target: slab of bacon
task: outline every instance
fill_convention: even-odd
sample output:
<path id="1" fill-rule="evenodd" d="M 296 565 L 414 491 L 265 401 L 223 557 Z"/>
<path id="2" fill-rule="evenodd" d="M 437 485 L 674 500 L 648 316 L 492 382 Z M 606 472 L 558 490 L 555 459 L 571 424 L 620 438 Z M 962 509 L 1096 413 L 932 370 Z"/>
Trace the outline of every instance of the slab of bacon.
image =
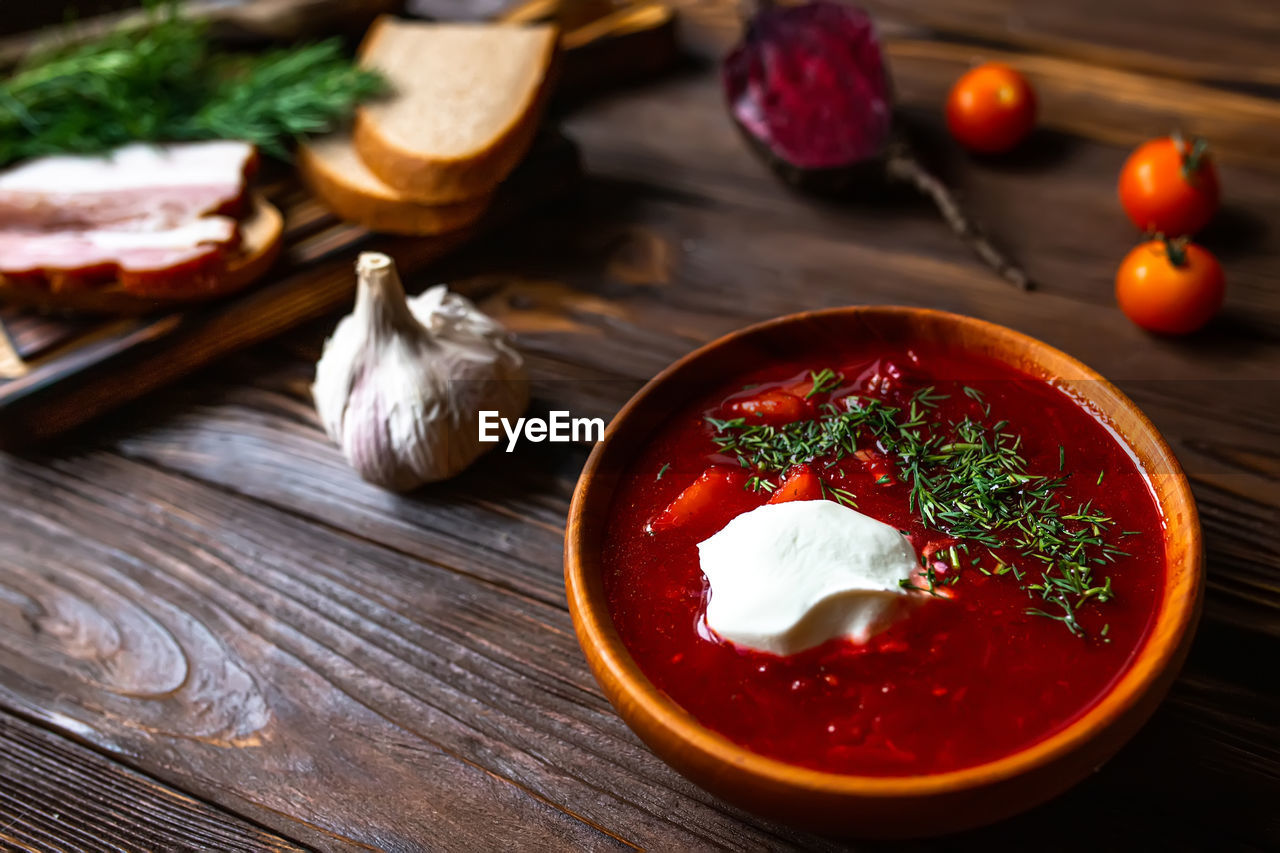
<path id="1" fill-rule="evenodd" d="M 56 156 L 30 161 L 0 174 L 0 275 L 26 280 L 45 279 L 53 290 L 92 286 L 106 282 L 150 286 L 188 282 L 198 287 L 200 279 L 216 276 L 238 243 L 237 217 L 247 209 L 246 182 L 257 161 L 252 145 L 231 140 L 160 145 L 131 144 L 104 156 Z"/>

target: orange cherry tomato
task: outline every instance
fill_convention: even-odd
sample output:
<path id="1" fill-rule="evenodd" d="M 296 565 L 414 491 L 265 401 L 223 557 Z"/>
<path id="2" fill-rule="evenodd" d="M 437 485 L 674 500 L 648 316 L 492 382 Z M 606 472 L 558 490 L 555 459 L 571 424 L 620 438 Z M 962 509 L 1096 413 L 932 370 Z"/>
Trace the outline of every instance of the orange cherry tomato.
<path id="1" fill-rule="evenodd" d="M 1225 282 L 1221 267 L 1210 252 L 1190 243 L 1148 241 L 1133 249 L 1119 267 L 1116 278 L 1116 299 L 1123 312 L 1136 324 L 1151 331 L 1170 334 L 1184 334 L 1201 328 L 1218 312 L 1224 300 Z"/>
<path id="2" fill-rule="evenodd" d="M 1157 233 L 1170 238 L 1194 234 L 1208 223 L 1219 206 L 1219 183 L 1214 165 L 1208 154 L 1203 140 L 1188 142 L 1177 137 L 1164 137 L 1146 142 L 1133 151 L 1121 170 L 1118 187 L 1120 200 L 1130 220 L 1144 232 Z"/>
<path id="3" fill-rule="evenodd" d="M 1022 74 L 1002 63 L 988 63 L 979 66 L 962 75 L 951 90 L 946 105 L 946 120 L 952 136 L 969 150 L 982 153 L 1000 153 L 1010 150 L 1029 134 L 1035 125 L 1037 108 L 1035 92 Z"/>

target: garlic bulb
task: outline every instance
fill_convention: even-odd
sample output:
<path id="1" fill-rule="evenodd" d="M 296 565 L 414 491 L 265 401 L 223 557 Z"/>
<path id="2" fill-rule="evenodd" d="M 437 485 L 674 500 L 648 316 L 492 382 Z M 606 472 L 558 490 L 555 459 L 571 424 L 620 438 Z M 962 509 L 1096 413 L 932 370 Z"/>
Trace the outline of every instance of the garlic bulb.
<path id="1" fill-rule="evenodd" d="M 392 260 L 382 253 L 362 253 L 357 260 L 358 291 L 353 313 L 341 320 L 323 349 L 312 390 L 316 408 L 326 430 L 361 477 L 380 486 L 400 491 L 456 475 L 492 445 L 479 442 L 478 412 L 495 409 L 501 417 L 516 419 L 528 404 L 528 385 L 520 355 L 513 349 L 506 331 L 464 298 L 439 285 L 408 300 Z"/>

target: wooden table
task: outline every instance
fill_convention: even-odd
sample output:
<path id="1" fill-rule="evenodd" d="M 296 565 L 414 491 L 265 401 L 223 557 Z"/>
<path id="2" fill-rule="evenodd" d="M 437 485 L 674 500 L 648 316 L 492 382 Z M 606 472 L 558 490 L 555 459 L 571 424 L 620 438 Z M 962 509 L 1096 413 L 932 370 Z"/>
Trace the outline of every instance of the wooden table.
<path id="1" fill-rule="evenodd" d="M 703 64 L 568 110 L 564 124 L 583 146 L 589 175 L 578 197 L 487 240 L 415 284 L 447 279 L 515 330 L 536 379 L 536 407 L 608 416 L 652 373 L 700 343 L 754 320 L 802 309 L 865 302 L 932 306 L 984 317 L 1043 338 L 1110 376 L 1145 409 L 1171 442 L 1193 481 L 1208 544 L 1208 601 L 1186 670 L 1150 724 L 1111 762 L 1064 797 L 1007 823 L 918 849 L 1275 849 L 1279 842 L 1280 489 L 1280 102 L 1280 12 L 1271 0 L 1201 3 L 876 0 L 905 114 L 921 130 L 939 168 L 1040 285 L 1020 294 L 979 266 L 922 202 L 873 207 L 806 200 L 787 191 L 749 154 L 725 118 L 712 66 Z M 563 602 L 560 537 L 568 499 L 589 447 L 540 444 L 491 455 L 457 480 L 399 498 L 360 483 L 319 429 L 307 389 L 328 321 L 235 357 L 39 453 L 0 458 L 0 845 L 34 849 L 386 849 L 833 848 L 840 845 L 751 818 L 692 787 L 649 753 L 612 712 L 584 665 Z M 1222 257 L 1230 284 L 1227 310 L 1207 332 L 1181 341 L 1152 338 L 1115 309 L 1110 276 L 1135 236 L 1115 201 L 1113 184 L 1128 144 L 1178 124 L 1218 142 L 1227 207 L 1204 241 Z M 949 81 L 974 58 L 1010 54 L 1034 76 L 1050 128 L 1012 158 L 979 161 L 957 154 L 940 133 L 939 103 Z M 685 36 L 696 52 L 711 56 L 734 36 L 732 7 L 689 0 Z"/>

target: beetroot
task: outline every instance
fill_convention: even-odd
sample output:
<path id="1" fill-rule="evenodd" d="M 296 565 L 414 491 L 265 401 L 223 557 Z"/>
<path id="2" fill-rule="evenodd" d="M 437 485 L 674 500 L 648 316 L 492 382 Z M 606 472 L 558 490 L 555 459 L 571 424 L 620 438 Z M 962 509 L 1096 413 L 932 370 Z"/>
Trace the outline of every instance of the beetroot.
<path id="1" fill-rule="evenodd" d="M 908 183 L 932 199 L 950 226 L 979 256 L 1005 278 L 1023 289 L 1030 287 L 1026 274 L 1004 258 L 985 238 L 943 184 L 914 158 L 894 124 L 890 83 L 872 21 L 862 9 L 823 0 L 796 6 L 774 6 L 764 1 L 749 23 L 743 42 L 723 61 L 722 80 L 730 113 L 743 134 L 783 177 L 800 188 L 833 194 L 890 180 Z"/>
<path id="2" fill-rule="evenodd" d="M 751 23 L 744 42 L 724 62 L 724 84 L 732 115 L 751 136 L 768 145 L 781 159 L 803 170 L 842 168 L 881 156 L 888 145 L 892 128 L 890 94 L 881 51 L 869 17 L 859 9 L 826 2 L 814 2 L 806 5 L 762 10 Z"/>

